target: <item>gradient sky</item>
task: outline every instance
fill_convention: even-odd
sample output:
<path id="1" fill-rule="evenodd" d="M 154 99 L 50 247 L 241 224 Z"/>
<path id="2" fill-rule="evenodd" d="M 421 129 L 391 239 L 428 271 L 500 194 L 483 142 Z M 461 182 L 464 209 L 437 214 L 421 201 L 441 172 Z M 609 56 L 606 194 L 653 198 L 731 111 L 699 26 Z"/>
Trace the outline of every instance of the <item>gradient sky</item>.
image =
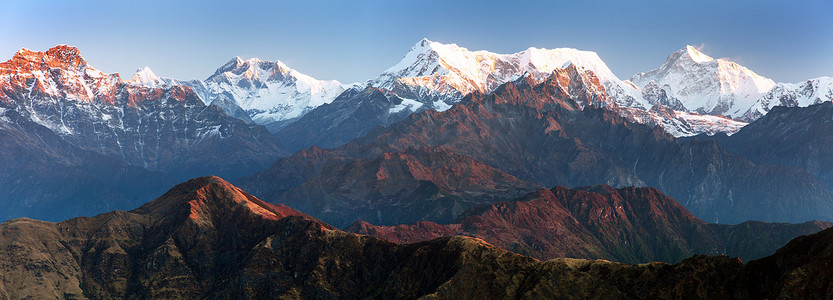
<path id="1" fill-rule="evenodd" d="M 51 1 L 26 0 L 0 2 L 0 60 L 6 60 L 22 47 L 43 51 L 57 44 L 76 45 L 91 65 L 107 73 L 119 72 L 123 78 L 131 77 L 138 67 L 149 66 L 160 76 L 188 79 L 204 79 L 233 57 L 281 60 L 294 69 L 320 79 L 335 79 L 345 83 L 366 81 L 397 63 L 414 44 L 424 37 L 443 43 L 454 43 L 472 50 L 487 50 L 499 53 L 514 53 L 532 46 L 543 48 L 569 47 L 597 52 L 618 77 L 626 79 L 638 72 L 654 69 L 671 53 L 689 44 L 699 46 L 710 56 L 728 58 L 778 82 L 797 82 L 818 76 L 833 76 L 833 1 L 483 1 L 267 1 Z"/>

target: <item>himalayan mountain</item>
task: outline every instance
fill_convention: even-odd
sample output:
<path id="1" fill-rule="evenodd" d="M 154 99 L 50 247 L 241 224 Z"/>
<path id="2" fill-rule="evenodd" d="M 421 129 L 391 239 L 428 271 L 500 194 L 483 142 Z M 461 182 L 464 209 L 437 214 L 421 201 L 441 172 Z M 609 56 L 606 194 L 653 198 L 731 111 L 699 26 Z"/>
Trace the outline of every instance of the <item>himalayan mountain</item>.
<path id="1" fill-rule="evenodd" d="M 215 104 L 231 115 L 248 122 L 264 125 L 279 136 L 292 152 L 314 145 L 326 148 L 337 147 L 365 134 L 377 126 L 388 126 L 413 113 L 429 109 L 444 111 L 471 92 L 489 93 L 497 87 L 520 76 L 532 75 L 540 81 L 554 70 L 569 63 L 596 74 L 613 102 L 619 105 L 619 113 L 635 122 L 661 127 L 676 137 L 692 136 L 703 133 L 711 135 L 720 132 L 731 134 L 776 106 L 804 106 L 825 101 L 833 101 L 833 79 L 823 77 L 796 84 L 775 82 L 729 60 L 712 58 L 689 45 L 673 53 L 657 69 L 637 74 L 628 80 L 619 80 L 596 53 L 567 48 L 549 49 L 532 48 L 513 54 L 498 54 L 486 51 L 471 51 L 453 44 L 444 44 L 424 39 L 413 46 L 400 62 L 367 81 L 363 87 L 358 84 L 344 85 L 334 81 L 317 80 L 290 68 L 279 61 L 273 62 L 256 59 L 243 60 L 238 57 L 225 64 L 205 80 L 180 80 L 158 77 L 148 68 L 140 69 L 130 81 L 135 84 L 151 87 L 180 85 L 191 87 L 206 104 Z"/>
<path id="2" fill-rule="evenodd" d="M 496 54 L 422 40 L 397 64 L 362 86 L 314 79 L 277 62 L 235 58 L 204 80 L 162 79 L 145 67 L 129 80 L 92 68 L 74 47 L 58 46 L 43 52 L 22 49 L 0 67 L 0 155 L 1 216 L 43 218 L 57 223 L 19 218 L 0 223 L 0 298 L 443 298 L 643 298 L 647 299 L 712 298 L 824 298 L 832 294 L 830 264 L 833 258 L 833 188 L 829 158 L 833 113 L 827 77 L 796 84 L 776 83 L 728 60 L 711 58 L 689 46 L 672 54 L 656 69 L 620 81 L 595 53 L 571 49 L 530 49 L 514 54 Z"/>
<path id="3" fill-rule="evenodd" d="M 774 107 L 766 114 L 743 128 L 734 135 L 718 134 L 711 136 L 702 135 L 694 138 L 716 140 L 728 150 L 759 164 L 774 164 L 795 167 L 805 170 L 817 178 L 829 190 L 833 191 L 833 103 L 826 101 L 806 107 L 792 107 L 778 106 Z"/>
<path id="4" fill-rule="evenodd" d="M 675 200 L 652 188 L 629 188 L 615 189 L 606 185 L 589 187 L 541 189 L 514 200 L 478 206 L 463 213 L 452 224 L 439 224 L 422 220 L 411 225 L 378 226 L 359 220 L 344 230 L 367 235 L 398 243 L 416 243 L 447 236 L 467 236 L 479 238 L 498 248 L 544 260 L 562 257 L 604 259 L 628 263 L 641 263 L 655 261 L 674 263 L 696 254 L 737 256 L 746 261 L 762 258 L 773 253 L 797 235 L 811 234 L 830 227 L 833 223 L 816 221 L 799 224 L 769 223 L 750 221 L 736 225 L 708 224 L 694 217 Z"/>
<path id="5" fill-rule="evenodd" d="M 58 168 L 83 173 L 95 187 L 67 194 L 70 175 L 50 172 L 38 177 L 26 172 L 29 161 L 8 162 L 7 185 L 18 187 L 8 200 L 8 217 L 27 216 L 56 220 L 74 215 L 101 212 L 103 207 L 126 209 L 146 202 L 149 196 L 178 181 L 202 175 L 215 174 L 235 180 L 268 201 L 289 203 L 340 227 L 361 219 L 389 225 L 419 221 L 453 222 L 461 213 L 476 205 L 515 198 L 542 187 L 606 184 L 613 186 L 652 186 L 680 201 L 694 215 L 709 222 L 736 223 L 751 220 L 800 222 L 831 217 L 829 180 L 813 176 L 821 173 L 794 165 L 771 165 L 706 141 L 679 141 L 675 137 L 698 133 L 732 132 L 747 123 L 705 113 L 736 113 L 770 82 L 734 63 L 712 59 L 690 46 L 674 53 L 656 70 L 639 74 L 627 82 L 618 79 L 595 53 L 570 49 L 530 49 L 514 54 L 497 54 L 422 40 L 399 62 L 362 88 L 313 79 L 278 62 L 233 58 L 204 81 L 161 78 L 145 67 L 128 81 L 89 66 L 75 47 L 59 46 L 40 53 L 23 49 L 2 66 L 0 102 L 8 140 L 7 157 L 37 157 L 38 169 Z M 821 80 L 802 88 L 799 98 L 787 96 L 800 85 L 779 84 L 762 97 L 800 105 L 822 101 L 825 86 Z M 124 178 L 154 178 L 144 193 L 132 193 Z M 119 176 L 100 176 L 93 173 L 107 163 Z M 56 211 L 32 209 L 58 203 L 71 209 Z M 481 99 L 497 97 L 500 111 Z M 373 166 L 385 166 L 393 175 L 372 171 Z M 697 93 L 720 100 L 714 103 L 695 97 Z M 544 97 L 544 106 L 524 102 Z M 776 180 L 776 174 L 792 174 L 789 180 Z M 582 120 L 593 126 L 575 128 Z M 642 158 L 650 148 L 657 155 Z M 781 85 L 783 92 L 768 98 Z M 518 120 L 507 124 L 495 118 Z M 92 159 L 96 155 L 107 156 L 108 160 Z M 277 160 L 299 149 L 294 156 Z M 56 185 L 39 185 L 49 180 Z"/>
<path id="6" fill-rule="evenodd" d="M 414 114 L 385 128 L 378 127 L 363 137 L 334 149 L 311 147 L 279 160 L 267 170 L 236 181 L 245 189 L 269 202 L 288 204 L 340 228 L 361 219 L 379 225 L 393 225 L 420 221 L 451 222 L 466 210 L 479 204 L 516 198 L 541 187 L 607 184 L 614 187 L 651 186 L 677 200 L 695 216 L 708 222 L 733 224 L 751 220 L 778 222 L 798 222 L 833 219 L 833 195 L 817 178 L 801 168 L 768 164 L 758 164 L 728 151 L 713 140 L 678 140 L 660 128 L 632 122 L 621 116 L 595 74 L 569 63 L 564 69 L 556 68 L 543 82 L 527 75 L 500 86 L 489 94 L 471 93 L 446 111 L 429 110 Z"/>
<path id="7" fill-rule="evenodd" d="M 287 206 L 268 204 L 217 177 L 202 177 L 177 185 L 159 198 L 131 211 L 114 211 L 90 218 L 82 217 L 54 223 L 23 218 L 0 223 L 0 294 L 5 298 L 119 299 L 124 298 L 201 298 L 448 299 L 494 299 L 501 298 L 560 299 L 652 299 L 713 298 L 722 299 L 821 298 L 832 294 L 830 265 L 833 261 L 833 229 L 795 238 L 773 254 L 744 264 L 738 257 L 696 255 L 674 264 L 657 262 L 635 265 L 599 260 L 560 258 L 544 261 L 501 250 L 477 238 L 465 237 L 446 237 L 413 244 L 396 244 L 371 237 L 344 232 Z M 652 205 L 672 204 L 649 195 L 655 191 L 632 189 L 609 192 L 624 195 L 613 203 L 643 213 L 653 211 Z M 683 210 L 675 215 L 632 215 L 650 225 L 655 220 L 671 220 L 686 216 Z M 562 198 L 578 208 L 584 200 L 589 206 L 598 207 L 599 196 Z M 762 239 L 755 231 L 741 231 L 746 245 Z M 580 190 L 557 189 L 558 194 L 582 193 Z M 658 213 L 672 212 L 657 206 Z"/>
<path id="8" fill-rule="evenodd" d="M 629 80 L 620 80 L 594 52 L 566 48 L 550 49 L 531 48 L 514 54 L 498 54 L 485 51 L 471 51 L 453 44 L 443 44 L 424 39 L 411 48 L 401 61 L 367 83 L 364 88 L 354 86 L 352 91 L 343 94 L 328 104 L 316 108 L 276 133 L 292 151 L 315 145 L 326 148 L 336 147 L 366 134 L 376 126 L 388 126 L 413 113 L 429 109 L 444 111 L 471 92 L 489 93 L 502 84 L 516 79 L 521 76 L 532 76 L 541 81 L 555 69 L 570 64 L 595 73 L 612 102 L 618 105 L 620 114 L 637 123 L 661 127 L 676 137 L 692 136 L 703 133 L 710 135 L 721 132 L 732 134 L 776 105 L 799 106 L 833 100 L 833 86 L 828 78 L 814 79 L 805 84 L 777 84 L 736 63 L 723 59 L 714 59 L 689 46 L 673 53 L 657 69 L 635 75 Z"/>
<path id="9" fill-rule="evenodd" d="M 215 174 L 235 178 L 261 170 L 286 153 L 279 141 L 262 126 L 249 124 L 228 115 L 218 106 L 205 104 L 192 89 L 180 86 L 147 87 L 122 80 L 118 74 L 106 74 L 87 64 L 76 47 L 58 46 L 42 52 L 21 49 L 9 60 L 0 64 L 0 133 L 7 138 L 3 139 L 4 172 L 2 186 L 11 188 L 0 196 L 5 215 L 55 219 L 98 213 L 106 209 L 125 209 L 135 207 L 152 199 L 150 195 L 163 191 L 175 182 L 202 175 Z"/>
<path id="10" fill-rule="evenodd" d="M 348 87 L 336 81 L 324 81 L 315 79 L 290 68 L 280 61 L 264 61 L 254 58 L 246 60 L 237 57 L 222 66 L 204 81 L 196 80 L 185 81 L 158 77 L 147 67 L 141 69 L 128 81 L 134 84 L 149 87 L 168 87 L 177 85 L 190 87 L 207 105 L 216 104 L 229 114 L 249 122 L 263 125 L 273 131 L 281 128 L 322 104 L 330 103 Z"/>

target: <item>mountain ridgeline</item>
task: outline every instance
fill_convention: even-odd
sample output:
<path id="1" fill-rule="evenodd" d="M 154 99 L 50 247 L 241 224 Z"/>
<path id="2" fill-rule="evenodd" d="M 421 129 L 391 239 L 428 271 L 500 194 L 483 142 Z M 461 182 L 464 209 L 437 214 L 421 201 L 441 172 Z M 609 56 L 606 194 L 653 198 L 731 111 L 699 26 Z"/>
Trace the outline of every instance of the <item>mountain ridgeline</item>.
<path id="1" fill-rule="evenodd" d="M 740 260 L 722 256 L 710 257 L 698 255 L 675 264 L 657 263 L 630 265 L 606 261 L 563 258 L 542 261 L 501 250 L 480 240 L 466 237 L 441 238 L 414 244 L 400 245 L 365 236 L 346 233 L 286 206 L 265 203 L 216 177 L 202 177 L 177 185 L 161 197 L 133 211 L 116 211 L 89 218 L 83 217 L 55 223 L 24 219 L 11 220 L 0 224 L 0 288 L 0 296 L 7 298 L 69 298 L 73 299 L 134 298 L 318 298 L 477 299 L 488 298 L 639 299 L 720 298 L 747 299 L 776 298 L 818 298 L 833 293 L 828 283 L 833 280 L 827 266 L 833 262 L 833 228 L 793 240 L 773 255 L 744 265 Z"/>
<path id="2" fill-rule="evenodd" d="M 4 163 L 3 187 L 13 187 L 1 196 L 5 207 L 4 217 L 24 216 L 55 220 L 81 215 L 90 215 L 112 209 L 130 209 L 143 204 L 178 181 L 198 176 L 214 174 L 235 178 L 261 170 L 286 153 L 277 139 L 261 126 L 249 124 L 229 116 L 217 106 L 207 105 L 188 87 L 176 86 L 146 87 L 125 82 L 116 74 L 106 74 L 90 66 L 75 47 L 57 46 L 43 53 L 22 49 L 11 59 L 0 64 L 0 131 L 7 137 L 2 155 L 9 158 Z"/>
<path id="3" fill-rule="evenodd" d="M 270 202 L 279 202 L 298 207 L 337 226 L 343 226 L 361 218 L 382 225 L 409 223 L 407 219 L 387 217 L 398 214 L 388 211 L 427 202 L 434 207 L 452 204 L 428 191 L 415 198 L 413 193 L 378 193 L 379 185 L 360 191 L 319 184 L 322 178 L 339 178 L 345 183 L 357 182 L 365 174 L 375 174 L 386 170 L 361 161 L 378 159 L 391 153 L 437 149 L 465 158 L 470 164 L 459 168 L 482 165 L 510 175 L 499 177 L 526 182 L 526 186 L 587 186 L 601 183 L 613 186 L 651 186 L 674 198 L 701 220 L 717 223 L 738 223 L 750 220 L 785 222 L 802 222 L 810 220 L 830 220 L 833 215 L 833 195 L 810 174 L 799 168 L 755 163 L 727 151 L 714 141 L 678 140 L 661 129 L 633 123 L 620 116 L 595 75 L 571 65 L 564 69 L 557 69 L 542 82 L 526 76 L 499 87 L 490 94 L 473 93 L 451 108 L 441 112 L 431 110 L 415 114 L 386 128 L 379 128 L 343 146 L 329 150 L 309 148 L 279 161 L 265 171 L 238 181 L 242 187 Z M 446 184 L 442 181 L 463 181 L 452 173 L 446 178 L 430 177 L 427 183 L 446 187 L 447 191 L 470 198 L 456 204 L 463 210 L 477 203 L 511 199 L 528 192 L 528 188 L 486 199 L 466 190 L 471 186 Z M 360 169 L 346 173 L 341 165 L 349 165 Z M 423 163 L 419 172 L 433 171 L 429 164 Z M 422 220 L 449 222 L 449 218 L 423 218 Z M 401 169 L 408 170 L 413 164 L 405 164 Z M 456 168 L 443 163 L 442 168 Z M 407 176 L 416 177 L 411 169 Z"/>
<path id="4" fill-rule="evenodd" d="M 426 241 L 441 237 L 462 235 L 481 239 L 502 249 L 544 260 L 562 257 L 600 259 L 629 263 L 642 263 L 656 261 L 675 263 L 697 254 L 737 256 L 746 262 L 769 255 L 798 235 L 811 234 L 830 227 L 832 223 L 815 221 L 800 224 L 768 223 L 750 221 L 736 225 L 708 224 L 693 216 L 675 200 L 652 188 L 629 188 L 614 189 L 607 185 L 590 187 L 542 189 L 515 200 L 479 206 L 462 213 L 452 225 L 421 221 L 410 225 L 376 226 L 360 220 L 344 230 L 368 235 L 398 243 L 413 243 Z"/>
<path id="5" fill-rule="evenodd" d="M 792 107 L 776 106 L 767 114 L 746 126 L 737 133 L 730 136 L 723 134 L 711 136 L 702 135 L 694 138 L 705 140 L 715 140 L 728 150 L 759 164 L 772 164 L 796 167 L 805 170 L 821 182 L 828 190 L 833 191 L 833 102 L 823 102 L 805 107 Z"/>

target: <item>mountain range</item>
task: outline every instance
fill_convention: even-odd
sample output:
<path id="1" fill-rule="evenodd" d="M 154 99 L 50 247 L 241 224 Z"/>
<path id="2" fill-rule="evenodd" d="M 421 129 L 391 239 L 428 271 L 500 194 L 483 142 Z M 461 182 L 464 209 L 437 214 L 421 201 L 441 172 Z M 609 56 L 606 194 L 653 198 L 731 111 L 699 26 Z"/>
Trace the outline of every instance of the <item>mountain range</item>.
<path id="1" fill-rule="evenodd" d="M 158 77 L 148 68 L 140 69 L 130 81 L 136 84 L 151 87 L 179 85 L 191 87 L 208 104 L 215 103 L 230 115 L 266 126 L 284 140 L 321 133 L 325 136 L 350 136 L 333 142 L 325 138 L 314 139 L 290 148 L 296 150 L 310 146 L 335 147 L 365 134 L 375 126 L 388 126 L 408 114 L 427 109 L 445 110 L 471 92 L 489 93 L 502 84 L 527 74 L 541 80 L 555 69 L 570 64 L 595 73 L 611 99 L 621 107 L 620 114 L 636 122 L 660 127 L 677 137 L 724 132 L 730 135 L 776 106 L 805 106 L 833 99 L 833 82 L 827 77 L 814 78 L 802 83 L 777 83 L 727 59 L 714 59 L 690 45 L 671 54 L 656 69 L 636 74 L 627 80 L 619 80 L 596 53 L 569 48 L 543 49 L 533 47 L 513 54 L 498 54 L 482 50 L 472 51 L 454 44 L 445 44 L 424 39 L 415 44 L 399 62 L 363 84 L 342 85 L 336 81 L 317 80 L 290 68 L 281 62 L 234 58 L 205 80 L 180 80 Z M 392 100 L 375 108 L 388 107 L 388 113 L 365 108 L 344 115 L 346 106 L 359 107 L 368 98 L 357 95 L 369 86 L 385 91 Z M 281 131 L 315 109 L 320 110 L 293 129 Z M 339 105 L 318 107 L 333 102 L 338 96 L 343 96 Z M 352 119 L 362 120 L 362 126 L 351 123 Z M 342 94 L 348 88 L 355 91 Z M 372 115 L 371 121 L 362 118 Z"/>
<path id="2" fill-rule="evenodd" d="M 426 40 L 419 41 L 400 62 L 360 85 L 313 79 L 278 61 L 234 58 L 202 81 L 158 77 L 147 66 L 127 80 L 91 67 L 75 47 L 60 45 L 43 52 L 22 49 L 0 67 L 0 199 L 2 223 L 0 233 L 0 298 L 475 298 L 677 298 L 690 296 L 716 298 L 817 298 L 829 294 L 830 229 L 833 218 L 833 144 L 833 81 L 823 77 L 796 84 L 777 83 L 726 59 L 713 59 L 690 45 L 673 53 L 656 69 L 620 81 L 594 51 L 531 48 L 510 55 L 473 50 Z"/>
<path id="3" fill-rule="evenodd" d="M 833 229 L 794 239 L 771 256 L 744 264 L 737 257 L 697 255 L 675 264 L 657 263 L 630 265 L 601 260 L 587 260 L 564 258 L 542 261 L 498 249 L 478 239 L 463 237 L 440 238 L 415 244 L 399 245 L 370 237 L 346 233 L 286 206 L 268 204 L 216 177 L 201 177 L 178 185 L 157 199 L 129 212 L 115 211 L 90 218 L 82 217 L 54 223 L 25 219 L 17 219 L 0 224 L 0 275 L 0 294 L 5 298 L 281 298 L 454 298 L 459 299 L 490 298 L 602 298 L 675 299 L 687 297 L 752 299 L 769 298 L 814 298 L 831 294 L 829 265 L 832 257 Z"/>
<path id="4" fill-rule="evenodd" d="M 410 225 L 378 226 L 359 220 L 344 230 L 367 235 L 398 243 L 415 243 L 448 236 L 468 236 L 481 239 L 502 249 L 544 260 L 562 257 L 604 259 L 628 263 L 642 263 L 656 261 L 675 263 L 696 254 L 718 255 L 723 254 L 749 261 L 770 255 L 797 235 L 811 234 L 830 227 L 832 223 L 815 221 L 800 224 L 768 223 L 749 221 L 737 225 L 707 224 L 692 215 L 675 200 L 652 188 L 629 188 L 614 189 L 608 185 L 590 187 L 541 189 L 515 200 L 483 205 L 464 211 L 452 224 L 439 224 L 422 220 Z"/>
<path id="5" fill-rule="evenodd" d="M 124 82 L 118 74 L 106 74 L 87 64 L 76 47 L 58 46 L 43 52 L 21 50 L 11 59 L 0 64 L 0 109 L 3 135 L 16 137 L 3 141 L 10 146 L 3 149 L 3 155 L 10 158 L 5 176 L 18 193 L 4 193 L 3 197 L 8 197 L 6 209 L 10 217 L 29 216 L 53 220 L 83 214 L 100 213 L 102 207 L 109 209 L 129 209 L 153 199 L 136 184 L 153 183 L 144 189 L 157 194 L 176 182 L 197 176 L 214 174 L 235 178 L 261 170 L 286 153 L 279 141 L 262 126 L 248 124 L 227 114 L 217 106 L 205 104 L 191 88 L 179 86 L 147 87 Z M 72 173 L 86 174 L 78 179 L 92 183 L 76 186 Z M 35 209 L 48 204 L 71 208 L 67 210 Z M 150 175 L 158 171 L 165 175 Z M 124 183 L 130 177 L 134 182 Z M 113 192 L 125 189 L 130 192 Z M 78 189 L 78 193 L 66 193 Z M 97 201 L 108 201 L 94 205 Z"/>
<path id="6" fill-rule="evenodd" d="M 831 219 L 833 215 L 833 196 L 814 176 L 799 168 L 755 163 L 727 151 L 714 141 L 678 140 L 660 128 L 633 123 L 618 114 L 597 77 L 590 71 L 583 71 L 572 64 L 557 70 L 540 83 L 529 75 L 499 87 L 490 94 L 472 93 L 451 108 L 441 112 L 430 110 L 414 114 L 386 128 L 377 128 L 363 137 L 335 149 L 308 148 L 278 161 L 266 171 L 236 181 L 242 187 L 267 201 L 288 204 L 341 228 L 360 218 L 387 226 L 424 220 L 445 223 L 457 217 L 447 207 L 458 213 L 478 203 L 514 199 L 536 186 L 584 186 L 602 183 L 614 186 L 651 186 L 674 198 L 701 220 L 717 223 L 738 223 L 749 220 L 788 222 Z M 432 158 L 417 164 L 411 159 L 389 160 L 395 153 L 412 154 L 436 148 L 466 164 L 432 163 Z M 486 186 L 469 184 L 467 178 L 482 176 Z M 407 181 L 409 189 L 389 189 L 393 184 Z M 492 197 L 482 197 L 483 187 L 489 187 Z M 367 163 L 382 159 L 385 163 Z M 494 170 L 508 174 L 497 176 Z M 411 190 L 424 184 L 427 188 Z M 446 213 L 441 216 L 432 211 Z"/>
<path id="7" fill-rule="evenodd" d="M 571 49 L 528 49 L 519 53 L 503 55 L 422 40 L 397 64 L 363 86 L 315 80 L 278 62 L 234 58 L 204 81 L 161 78 L 145 67 L 128 81 L 89 66 L 75 47 L 59 46 L 42 53 L 23 49 L 2 66 L 0 103 L 4 119 L 23 140 L 44 135 L 40 125 L 71 146 L 65 150 L 93 152 L 115 159 L 113 168 L 165 173 L 150 190 L 157 192 L 177 181 L 211 173 L 233 179 L 263 170 L 281 157 L 316 144 L 333 150 L 306 149 L 299 152 L 297 164 L 310 163 L 306 152 L 331 152 L 345 162 L 362 158 L 390 165 L 383 153 L 418 160 L 429 169 L 438 167 L 434 158 L 469 164 L 479 174 L 500 180 L 484 185 L 451 186 L 432 176 L 427 190 L 414 188 L 427 182 L 422 176 L 407 175 L 414 185 L 400 187 L 427 199 L 446 199 L 424 207 L 427 212 L 404 219 L 385 214 L 370 197 L 367 206 L 352 206 L 359 195 L 390 189 L 366 172 L 367 188 L 350 191 L 349 211 L 365 207 L 360 219 L 375 219 L 385 225 L 423 220 L 450 222 L 472 205 L 514 198 L 541 186 L 609 184 L 613 186 L 653 186 L 674 197 L 697 216 L 707 221 L 736 223 L 751 219 L 773 221 L 803 221 L 830 216 L 829 193 L 829 180 L 818 171 L 787 163 L 730 154 L 709 143 L 678 141 L 652 129 L 658 127 L 674 136 L 735 130 L 746 123 L 705 113 L 740 113 L 760 91 L 765 99 L 777 91 L 781 102 L 799 105 L 824 101 L 825 78 L 810 81 L 802 89 L 800 101 L 786 101 L 799 85 L 777 84 L 764 94 L 771 81 L 724 59 L 715 60 L 689 46 L 670 55 L 660 67 L 622 82 L 613 74 L 595 53 Z M 240 183 L 265 199 L 290 203 L 304 199 L 318 211 L 328 211 L 344 220 L 324 219 L 343 227 L 356 220 L 357 215 L 327 209 L 314 198 L 335 192 L 334 187 L 314 188 L 314 184 L 332 183 L 331 174 L 318 172 L 368 168 L 367 164 L 333 167 L 328 161 L 315 164 L 330 167 L 310 173 L 265 176 L 269 171 L 250 177 L 268 181 L 289 176 L 297 179 L 269 185 L 245 179 Z M 597 123 L 601 121 L 627 128 L 625 136 L 651 140 L 667 153 L 642 158 L 634 155 L 652 147 L 628 142 Z M 495 95 L 512 106 L 505 111 L 467 99 L 482 99 Z M 27 193 L 62 199 L 76 199 L 43 187 Z M 31 178 L 27 186 L 37 187 L 37 179 L 21 171 L 8 174 L 10 182 Z M 29 149 L 35 142 L 22 142 L 5 153 L 12 158 Z M 482 115 L 482 111 L 504 119 L 520 113 L 518 122 L 510 124 Z M 532 105 L 523 97 L 554 99 L 556 104 Z M 582 118 L 594 126 L 574 130 L 569 128 Z M 77 161 L 63 164 L 90 170 L 92 163 Z M 791 212 L 761 214 L 770 205 Z M 150 199 L 125 195 L 133 206 Z M 384 201 L 398 207 L 404 193 Z M 772 179 L 776 173 L 795 174 L 785 181 Z M 9 198 L 10 204 L 22 203 L 32 195 Z M 547 135 L 528 139 L 515 136 L 542 132 Z M 416 137 L 407 126 L 426 126 Z M 778 186 L 767 197 L 759 186 Z M 796 199 L 793 209 L 776 203 Z M 783 200 L 746 208 L 747 203 Z M 693 176 L 683 174 L 689 160 Z M 717 96 L 718 102 L 699 101 Z M 695 151 L 705 157 L 694 159 Z M 649 125 L 646 131 L 636 123 Z M 468 107 L 451 112 L 455 106 Z M 72 216 L 64 214 L 49 220 Z"/>
<path id="8" fill-rule="evenodd" d="M 805 107 L 793 107 L 779 106 L 773 107 L 771 111 L 743 128 L 734 135 L 717 134 L 713 136 L 700 135 L 693 138 L 700 139 L 711 139 L 717 141 L 729 151 L 743 156 L 754 162 L 761 164 L 773 164 L 796 167 L 805 170 L 814 176 L 829 190 L 833 191 L 833 143 L 833 102 L 822 102 Z"/>

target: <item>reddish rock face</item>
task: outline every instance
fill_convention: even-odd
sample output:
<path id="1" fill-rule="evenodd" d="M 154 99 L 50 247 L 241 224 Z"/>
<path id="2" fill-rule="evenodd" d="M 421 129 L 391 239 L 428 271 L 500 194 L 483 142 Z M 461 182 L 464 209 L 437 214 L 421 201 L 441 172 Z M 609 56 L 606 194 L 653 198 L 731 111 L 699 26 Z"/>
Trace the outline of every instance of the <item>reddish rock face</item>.
<path id="1" fill-rule="evenodd" d="M 741 256 L 745 260 L 756 259 L 770 254 L 796 236 L 814 233 L 832 225 L 826 222 L 810 222 L 802 224 L 761 224 L 721 225 L 707 224 L 693 216 L 676 201 L 652 188 L 628 188 L 616 189 L 603 185 L 576 189 L 562 187 L 540 190 L 516 200 L 477 207 L 465 212 L 452 224 L 442 225 L 430 222 L 418 222 L 411 225 L 377 226 L 361 221 L 347 227 L 347 231 L 368 235 L 399 243 L 415 243 L 440 237 L 461 235 L 479 238 L 502 249 L 527 255 L 544 260 L 560 257 L 598 258 L 630 263 L 641 263 L 655 261 L 676 262 L 696 254 Z"/>
<path id="2" fill-rule="evenodd" d="M 46 96 L 58 98 L 67 98 L 86 102 L 99 101 L 114 105 L 116 90 L 122 82 L 118 74 L 106 74 L 89 66 L 77 48 L 64 45 L 51 48 L 45 52 L 37 52 L 26 49 L 21 49 L 8 61 L 0 63 L 0 88 L 0 99 L 9 104 L 15 99 L 19 99 L 19 94 L 25 94 L 31 96 L 33 92 Z"/>
<path id="3" fill-rule="evenodd" d="M 158 199 L 130 212 L 116 211 L 89 218 L 75 218 L 57 224 L 21 218 L 0 224 L 0 284 L 4 296 L 11 298 L 155 298 L 340 298 L 415 299 L 428 296 L 446 299 L 492 299 L 518 296 L 539 299 L 620 299 L 677 299 L 690 297 L 728 299 L 797 298 L 817 298 L 829 295 L 830 230 L 814 235 L 798 238 L 773 256 L 744 265 L 738 258 L 695 256 L 673 265 L 661 263 L 629 265 L 601 260 L 557 259 L 542 261 L 500 250 L 479 239 L 463 237 L 444 238 L 408 245 L 398 245 L 370 237 L 342 232 L 290 208 L 264 203 L 217 177 L 202 177 L 177 185 Z M 553 189 L 551 193 L 572 197 L 583 192 Z M 601 202 L 592 201 L 589 211 L 603 216 L 610 211 L 592 208 Z M 597 201 L 618 203 L 616 196 L 602 197 Z M 660 212 L 646 207 L 633 210 Z M 552 203 L 553 199 L 528 200 Z M 533 197 L 548 197 L 544 191 Z M 428 222 L 417 226 L 432 227 Z M 518 205 L 517 210 L 531 210 Z M 611 190 L 615 194 L 630 192 Z M 494 205 L 499 210 L 508 206 Z"/>
<path id="4" fill-rule="evenodd" d="M 244 180 L 248 188 L 267 197 L 311 213 L 337 226 L 345 226 L 359 219 L 371 220 L 385 224 L 396 224 L 427 220 L 450 222 L 462 211 L 477 204 L 515 197 L 536 188 L 500 170 L 488 166 L 470 157 L 457 154 L 440 147 L 395 152 L 385 152 L 362 158 L 351 158 L 340 151 L 311 148 L 297 153 L 289 158 L 280 160 L 268 170 Z"/>
<path id="5" fill-rule="evenodd" d="M 263 127 L 249 124 L 227 115 L 218 106 L 207 106 L 189 87 L 150 88 L 123 82 L 117 74 L 106 74 L 90 66 L 76 47 L 58 46 L 43 52 L 20 50 L 10 60 L 0 63 L 0 131 L 2 136 L 13 136 L 4 140 L 4 154 L 11 157 L 32 157 L 35 153 L 48 153 L 32 158 L 32 166 L 23 166 L 17 161 L 6 161 L 0 165 L 7 174 L 0 176 L 0 186 L 21 186 L 0 196 L 0 203 L 8 208 L 2 219 L 25 216 L 54 220 L 80 215 L 93 215 L 105 211 L 94 207 L 129 209 L 150 200 L 153 195 L 181 180 L 212 174 L 235 178 L 262 170 L 284 155 L 280 142 Z M 148 176 L 164 180 L 134 178 L 142 171 L 126 170 L 119 162 L 149 171 L 166 173 Z M 155 181 L 165 182 L 146 188 L 149 192 L 135 192 L 134 187 Z M 81 189 L 72 186 L 73 177 L 85 178 L 78 181 L 93 182 Z M 70 209 L 53 211 L 35 209 L 35 207 L 58 205 Z M 94 152 L 110 159 L 92 158 L 86 152 Z M 123 178 L 130 178 L 138 183 L 125 185 Z M 52 168 L 54 172 L 38 171 Z"/>
<path id="6" fill-rule="evenodd" d="M 302 186 L 335 169 L 325 167 L 332 164 L 347 165 L 352 161 L 377 159 L 384 153 L 415 151 L 440 147 L 447 151 L 504 172 L 533 186 L 582 186 L 605 184 L 617 187 L 634 186 L 652 186 L 677 200 L 697 217 L 709 222 L 734 224 L 751 220 L 774 222 L 799 222 L 833 219 L 833 195 L 807 172 L 789 167 L 755 164 L 724 149 L 714 142 L 697 140 L 679 141 L 661 129 L 629 122 L 618 113 L 619 108 L 609 102 L 602 87 L 591 73 L 569 68 L 556 70 L 549 78 L 539 82 L 528 76 L 498 87 L 492 94 L 472 93 L 443 113 L 431 110 L 415 114 L 385 128 L 377 128 L 345 145 L 331 150 L 331 158 L 319 160 L 294 158 L 279 161 L 270 169 L 237 183 L 270 202 L 289 203 L 340 227 L 359 219 L 382 225 L 394 225 L 406 220 L 396 218 L 384 220 L 385 216 L 396 215 L 376 206 L 379 201 L 372 192 L 349 197 L 315 185 Z M 423 203 L 437 198 L 426 192 L 422 197 L 394 196 L 392 203 Z M 326 203 L 358 203 L 366 205 L 345 205 L 345 210 L 330 210 Z M 512 198 L 497 197 L 493 199 L 475 199 L 470 203 L 481 203 Z M 419 189 L 423 181 L 410 183 L 413 190 Z M 453 193 L 463 195 L 470 191 L 460 188 Z M 452 219 L 412 219 L 447 222 Z M 371 178 L 376 181 L 378 169 L 374 169 Z M 291 190 L 312 191 L 292 194 Z M 363 172 L 344 174 L 349 177 Z M 361 213 L 349 207 L 360 207 Z M 421 186 L 426 191 L 435 187 Z"/>

